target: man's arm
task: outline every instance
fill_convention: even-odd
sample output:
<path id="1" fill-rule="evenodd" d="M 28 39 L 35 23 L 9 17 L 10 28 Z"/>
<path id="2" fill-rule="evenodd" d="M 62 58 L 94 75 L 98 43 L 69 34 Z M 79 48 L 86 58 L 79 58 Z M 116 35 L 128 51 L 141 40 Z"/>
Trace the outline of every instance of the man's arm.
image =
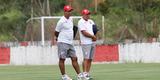
<path id="1" fill-rule="evenodd" d="M 92 35 L 87 32 L 84 30 L 81 31 L 83 35 L 87 37 L 92 39 L 92 41 L 96 41 L 97 40 L 95 35 Z"/>
<path id="2" fill-rule="evenodd" d="M 74 25 L 73 28 L 73 34 L 74 32 L 73 38 L 75 38 L 77 33 L 78 27 Z"/>
<path id="3" fill-rule="evenodd" d="M 56 42 L 59 35 L 59 32 L 55 31 L 56 40 Z"/>

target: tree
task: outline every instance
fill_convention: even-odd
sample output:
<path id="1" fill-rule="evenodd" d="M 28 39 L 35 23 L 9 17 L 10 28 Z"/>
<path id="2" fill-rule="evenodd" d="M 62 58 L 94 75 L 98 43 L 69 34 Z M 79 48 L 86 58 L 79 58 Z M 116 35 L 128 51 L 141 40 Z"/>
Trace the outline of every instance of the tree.
<path id="1" fill-rule="evenodd" d="M 122 32 L 127 30 L 130 35 L 131 33 L 130 37 L 138 41 L 140 41 L 144 39 L 146 35 L 150 36 L 158 36 L 159 32 L 159 27 L 158 29 L 159 21 L 160 14 L 159 13 L 160 9 L 159 4 L 160 6 L 160 0 L 105 0 L 105 2 L 100 4 L 99 5 L 99 10 L 102 15 L 105 15 L 106 18 L 107 28 L 108 33 L 107 34 L 108 37 L 111 37 L 117 40 L 118 37 L 118 40 L 125 38 L 125 36 L 130 36 L 127 34 L 123 34 L 124 33 Z M 118 36 L 116 35 L 122 34 L 124 35 Z M 127 29 L 126 27 L 127 25 Z M 152 35 L 151 34 L 152 32 Z"/>
<path id="2" fill-rule="evenodd" d="M 23 33 L 25 28 L 23 27 L 25 24 L 25 22 L 22 22 L 27 19 L 27 13 L 24 12 L 28 10 L 25 10 L 29 8 L 25 8 L 28 6 L 24 6 L 22 5 L 28 3 L 26 0 L 22 1 L 23 0 L 17 1 L 19 0 L 1 0 L 0 4 L 2 7 L 0 9 L 1 13 L 0 11 L 0 18 L 1 22 L 0 23 L 1 25 L 0 30 L 0 34 L 1 32 L 0 36 L 6 35 L 6 39 L 7 40 L 18 40 L 17 34 L 19 34 Z M 7 39 L 9 37 L 11 38 Z M 4 37 L 3 40 L 5 40 Z"/>

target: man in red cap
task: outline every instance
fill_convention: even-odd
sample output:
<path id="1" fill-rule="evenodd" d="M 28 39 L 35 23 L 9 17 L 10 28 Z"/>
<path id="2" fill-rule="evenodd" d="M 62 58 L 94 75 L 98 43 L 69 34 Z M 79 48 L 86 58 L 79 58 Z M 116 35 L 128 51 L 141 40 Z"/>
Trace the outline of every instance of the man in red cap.
<path id="1" fill-rule="evenodd" d="M 90 18 L 90 14 L 91 14 L 89 10 L 87 9 L 83 9 L 82 12 L 82 18 L 79 20 L 78 24 L 78 28 L 80 36 L 80 38 L 82 49 L 83 54 L 84 58 L 82 65 L 83 69 L 83 74 L 86 80 L 89 80 L 90 79 L 90 75 L 89 73 L 91 66 L 91 64 L 93 57 L 95 49 L 95 42 L 97 39 L 93 31 L 93 25 L 95 25 L 94 23 Z"/>
<path id="2" fill-rule="evenodd" d="M 71 13 L 73 9 L 71 6 L 67 5 L 65 5 L 63 11 L 64 9 L 64 16 L 62 17 L 61 18 L 58 22 L 55 29 L 55 35 L 57 38 L 58 53 L 59 59 L 59 66 L 62 76 L 62 80 L 73 80 L 66 74 L 65 69 L 65 59 L 67 58 L 71 58 L 72 64 L 77 74 L 77 79 L 80 80 L 81 80 L 82 76 L 83 77 L 82 73 L 80 73 L 80 70 L 79 65 L 77 61 L 77 58 L 75 49 L 72 43 L 73 43 L 73 22 L 71 17 L 70 19 Z"/>

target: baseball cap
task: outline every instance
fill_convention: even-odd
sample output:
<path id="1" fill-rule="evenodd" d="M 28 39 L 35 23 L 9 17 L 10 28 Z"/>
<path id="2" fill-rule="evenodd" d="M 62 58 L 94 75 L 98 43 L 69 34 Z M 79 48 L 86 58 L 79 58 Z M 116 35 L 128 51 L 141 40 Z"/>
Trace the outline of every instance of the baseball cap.
<path id="1" fill-rule="evenodd" d="M 69 12 L 73 10 L 73 8 L 71 6 L 67 5 L 65 7 L 64 5 L 64 10 L 65 12 Z"/>
<path id="2" fill-rule="evenodd" d="M 91 14 L 89 10 L 87 9 L 83 9 L 82 12 L 83 15 L 87 15 Z"/>

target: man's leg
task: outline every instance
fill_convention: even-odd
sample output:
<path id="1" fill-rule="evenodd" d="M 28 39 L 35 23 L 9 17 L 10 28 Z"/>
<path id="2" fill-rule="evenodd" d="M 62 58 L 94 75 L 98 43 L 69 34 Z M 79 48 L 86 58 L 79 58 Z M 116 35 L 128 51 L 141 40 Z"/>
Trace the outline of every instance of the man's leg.
<path id="1" fill-rule="evenodd" d="M 64 43 L 58 43 L 57 46 L 58 46 L 58 50 L 59 62 L 59 68 L 62 75 L 62 80 L 73 80 L 66 74 L 65 69 L 65 60 L 67 57 L 67 55 L 68 45 Z"/>
<path id="2" fill-rule="evenodd" d="M 89 73 L 91 67 L 92 59 L 84 59 L 83 64 L 82 62 L 83 72 L 85 72 Z"/>
<path id="3" fill-rule="evenodd" d="M 87 78 L 87 80 L 91 78 L 89 73 L 91 68 L 93 56 L 94 54 L 94 46 L 90 45 L 86 45 L 82 46 L 82 47 L 84 58 L 83 66 L 84 68 L 84 73 L 83 73 L 85 77 L 86 80 Z"/>
<path id="4" fill-rule="evenodd" d="M 82 65 L 83 72 L 85 72 L 85 60 L 83 60 Z"/>
<path id="5" fill-rule="evenodd" d="M 72 62 L 72 65 L 74 68 L 77 74 L 77 80 L 83 80 L 84 78 L 83 74 L 80 72 L 80 68 L 77 60 L 77 57 L 73 57 L 71 58 Z"/>
<path id="6" fill-rule="evenodd" d="M 83 64 L 83 75 L 85 80 L 89 80 L 90 79 L 89 70 L 90 72 L 91 63 L 89 59 L 84 59 Z"/>
<path id="7" fill-rule="evenodd" d="M 62 75 L 66 74 L 65 73 L 65 62 L 64 64 L 65 60 L 66 59 L 61 59 L 60 57 L 59 62 L 59 67 Z"/>
<path id="8" fill-rule="evenodd" d="M 88 65 L 87 59 L 84 59 L 82 64 L 83 70 L 83 72 L 87 72 L 87 63 Z"/>
<path id="9" fill-rule="evenodd" d="M 77 59 L 77 57 L 71 57 L 72 63 L 72 65 L 78 75 L 80 73 L 80 69 Z"/>
<path id="10" fill-rule="evenodd" d="M 94 51 L 93 53 L 93 49 L 92 44 L 90 45 L 83 45 L 82 48 L 84 59 L 83 63 L 82 64 L 83 68 L 83 72 L 85 72 L 89 73 L 91 66 L 93 55 Z"/>
<path id="11" fill-rule="evenodd" d="M 87 59 L 87 64 L 86 65 L 87 69 L 86 67 L 86 72 L 90 73 L 89 72 L 91 67 L 92 61 L 92 59 Z"/>
<path id="12" fill-rule="evenodd" d="M 92 44 L 89 52 L 91 52 L 89 54 L 89 58 L 87 60 L 87 69 L 86 69 L 88 73 L 89 73 L 92 63 L 93 55 L 94 57 L 95 46 L 96 45 Z"/>

